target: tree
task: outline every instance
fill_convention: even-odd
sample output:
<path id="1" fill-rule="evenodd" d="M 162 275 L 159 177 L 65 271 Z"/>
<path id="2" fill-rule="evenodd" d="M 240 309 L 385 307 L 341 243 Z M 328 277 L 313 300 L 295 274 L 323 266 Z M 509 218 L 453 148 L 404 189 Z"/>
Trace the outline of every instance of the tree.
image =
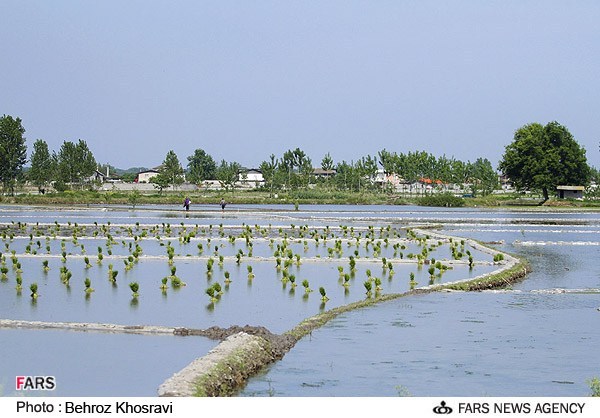
<path id="1" fill-rule="evenodd" d="M 474 197 L 479 192 L 484 196 L 491 194 L 498 186 L 498 176 L 496 172 L 493 168 L 489 160 L 480 158 L 478 158 L 472 165 L 472 190 Z"/>
<path id="2" fill-rule="evenodd" d="M 538 123 L 532 123 L 519 128 L 515 133 L 513 142 L 507 146 L 499 168 L 513 183 L 518 190 L 538 190 L 542 192 L 545 201 L 549 199 L 549 190 L 555 189 L 557 185 L 588 185 L 591 173 L 584 150 L 577 142 L 566 128 L 557 122 L 551 122 L 544 126 Z"/>
<path id="3" fill-rule="evenodd" d="M 233 194 L 235 188 L 235 184 L 238 180 L 241 167 L 240 163 L 234 162 L 228 163 L 224 160 L 222 160 L 220 165 L 216 171 L 216 178 L 227 192 L 230 188 Z"/>
<path id="4" fill-rule="evenodd" d="M 39 191 L 42 191 L 52 179 L 52 177 L 56 169 L 54 160 L 51 155 L 47 143 L 43 140 L 39 139 L 34 142 L 33 151 L 31 155 L 31 168 L 27 174 L 28 180 L 37 187 Z"/>
<path id="5" fill-rule="evenodd" d="M 269 197 L 273 197 L 273 190 L 275 186 L 276 176 L 278 168 L 278 162 L 274 154 L 270 154 L 270 161 L 264 161 L 260 164 L 259 168 L 263 175 L 265 180 L 265 184 L 269 189 Z"/>
<path id="6" fill-rule="evenodd" d="M 58 171 L 57 180 L 67 183 L 76 184 L 82 184 L 88 178 L 92 176 L 96 169 L 96 162 L 92 153 L 89 149 L 86 142 L 80 139 L 77 144 L 69 141 L 64 141 L 59 152 L 55 157 Z"/>
<path id="7" fill-rule="evenodd" d="M 163 161 L 160 173 L 152 178 L 151 181 L 162 193 L 162 190 L 170 185 L 174 187 L 182 184 L 184 180 L 183 176 L 184 172 L 177 156 L 173 150 L 170 150 L 166 155 L 165 160 Z"/>
<path id="8" fill-rule="evenodd" d="M 201 149 L 196 149 L 193 155 L 188 157 L 188 177 L 189 181 L 198 184 L 205 180 L 214 179 L 216 170 L 216 164 L 213 158 Z"/>
<path id="9" fill-rule="evenodd" d="M 24 136 L 25 130 L 22 125 L 20 117 L 15 119 L 11 116 L 3 115 L 0 119 L 0 177 L 5 191 L 9 191 L 13 195 L 16 181 L 22 174 L 22 168 L 27 160 L 27 149 Z"/>
<path id="10" fill-rule="evenodd" d="M 326 153 L 321 162 L 321 166 L 322 170 L 326 171 L 330 171 L 334 169 L 335 165 L 333 159 L 329 153 Z"/>

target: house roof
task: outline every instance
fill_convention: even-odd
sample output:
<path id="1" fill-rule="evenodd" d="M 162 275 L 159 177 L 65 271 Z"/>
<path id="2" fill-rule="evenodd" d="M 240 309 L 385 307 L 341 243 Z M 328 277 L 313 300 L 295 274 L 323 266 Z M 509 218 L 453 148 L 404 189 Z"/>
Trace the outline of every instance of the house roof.
<path id="1" fill-rule="evenodd" d="M 558 191 L 559 190 L 578 191 L 583 191 L 585 190 L 585 186 L 570 186 L 560 185 L 556 187 Z"/>
<path id="2" fill-rule="evenodd" d="M 335 174 L 338 172 L 334 169 L 330 170 L 325 170 L 321 168 L 314 168 L 313 170 L 313 174 L 316 175 L 330 175 Z"/>

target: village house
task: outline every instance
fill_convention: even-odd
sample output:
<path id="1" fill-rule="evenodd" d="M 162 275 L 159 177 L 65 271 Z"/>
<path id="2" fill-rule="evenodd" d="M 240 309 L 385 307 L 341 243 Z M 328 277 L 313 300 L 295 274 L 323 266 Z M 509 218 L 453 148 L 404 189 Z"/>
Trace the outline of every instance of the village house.
<path id="1" fill-rule="evenodd" d="M 136 183 L 149 183 L 151 179 L 159 174 L 159 171 L 154 169 L 149 169 L 151 170 L 147 170 L 139 172 L 135 180 Z"/>
<path id="2" fill-rule="evenodd" d="M 583 199 L 583 194 L 585 187 L 583 186 L 572 186 L 560 185 L 556 187 L 557 191 L 557 197 L 560 199 Z"/>
<path id="3" fill-rule="evenodd" d="M 317 179 L 320 178 L 330 178 L 335 176 L 337 172 L 335 169 L 327 170 L 320 168 L 314 168 L 313 170 L 313 174 Z"/>
<path id="4" fill-rule="evenodd" d="M 262 186 L 265 182 L 264 177 L 262 173 L 259 169 L 241 169 L 239 175 L 238 180 L 241 184 L 242 187 L 255 188 Z"/>

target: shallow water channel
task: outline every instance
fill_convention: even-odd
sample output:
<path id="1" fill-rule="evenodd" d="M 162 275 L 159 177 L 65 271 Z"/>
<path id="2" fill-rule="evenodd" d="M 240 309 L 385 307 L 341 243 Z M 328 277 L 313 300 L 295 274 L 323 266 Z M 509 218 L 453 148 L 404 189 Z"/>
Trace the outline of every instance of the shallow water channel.
<path id="1" fill-rule="evenodd" d="M 447 293 L 411 296 L 342 315 L 299 342 L 281 361 L 250 382 L 240 395 L 322 396 L 471 395 L 585 395 L 587 379 L 600 375 L 600 366 L 592 348 L 599 343 L 600 271 L 590 260 L 597 258 L 600 229 L 600 216 L 592 213 L 537 213 L 459 209 L 453 210 L 395 206 L 306 206 L 297 211 L 287 206 L 228 206 L 224 214 L 214 206 L 196 205 L 188 215 L 175 206 L 48 208 L 0 207 L 0 222 L 9 233 L 0 244 L 9 271 L 0 283 L 0 318 L 39 321 L 89 322 L 197 327 L 244 325 L 264 326 L 275 333 L 285 332 L 306 318 L 329 309 L 366 298 L 363 284 L 369 273 L 381 280 L 381 293 L 407 292 L 411 272 L 419 286 L 471 278 L 496 270 L 489 255 L 470 248 L 477 263 L 471 269 L 464 259 L 452 260 L 449 243 L 429 240 L 429 257 L 444 261 L 451 268 L 430 280 L 426 265 L 419 267 L 408 255 L 420 253 L 422 245 L 406 236 L 405 226 L 439 224 L 446 234 L 496 242 L 499 249 L 528 256 L 535 271 L 509 293 Z M 218 343 L 201 337 L 128 335 L 0 328 L 0 394 L 13 396 L 15 375 L 56 375 L 57 387 L 52 396 L 153 396 L 163 380 Z M 276 269 L 274 251 L 285 243 L 286 249 L 301 257 L 300 263 L 290 261 L 289 273 L 295 276 L 297 287 L 282 279 L 282 272 Z M 186 286 L 160 289 L 162 279 L 170 276 L 172 266 Z M 22 271 L 23 291 L 15 292 L 16 264 L 10 265 L 13 250 Z M 356 256 L 356 267 L 345 287 L 337 267 L 349 274 L 348 257 Z M 204 291 L 217 281 L 223 286 L 223 294 L 213 302 Z M 143 250 L 129 270 L 125 268 L 129 256 L 138 243 Z M 60 269 L 66 267 L 72 274 L 68 286 L 61 282 Z M 138 281 L 140 297 L 133 299 L 128 283 Z M 32 302 L 28 285 L 37 282 L 39 298 Z M 115 284 L 107 280 L 110 265 L 119 272 Z M 238 235 L 245 230 L 252 230 L 252 246 Z M 381 264 L 382 256 L 393 263 L 393 274 Z M 90 278 L 94 292 L 86 294 L 83 281 Z M 555 288 L 576 289 L 575 293 L 544 292 Z M 313 292 L 307 294 L 299 283 L 308 279 Z M 207 259 L 215 260 L 213 274 L 207 275 Z M 329 301 L 322 303 L 319 287 L 326 289 Z M 195 232 L 186 243 L 181 231 Z M 167 263 L 168 247 L 174 254 L 172 263 Z M 365 245 L 371 227 L 373 243 Z M 48 261 L 49 271 L 43 272 L 42 261 Z M 321 234 L 318 244 L 311 233 Z M 250 265 L 255 278 L 247 277 Z M 98 264 L 98 250 L 105 256 Z"/>

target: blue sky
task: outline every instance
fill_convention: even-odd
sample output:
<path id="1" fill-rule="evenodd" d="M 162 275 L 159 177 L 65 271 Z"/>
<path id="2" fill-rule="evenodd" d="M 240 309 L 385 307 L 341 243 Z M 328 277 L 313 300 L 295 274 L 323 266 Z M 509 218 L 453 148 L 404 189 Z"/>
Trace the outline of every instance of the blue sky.
<path id="1" fill-rule="evenodd" d="M 22 118 L 30 151 L 36 138 L 44 139 L 57 152 L 63 141 L 85 140 L 98 161 L 122 168 L 159 165 L 169 150 L 174 150 L 183 164 L 196 148 L 202 148 L 217 160 L 226 159 L 252 168 L 273 154 L 279 157 L 288 149 L 302 148 L 317 166 L 328 151 L 336 162 L 353 160 L 383 150 L 402 152 L 421 150 L 467 161 L 484 156 L 496 166 L 518 127 L 531 122 L 545 123 L 555 120 L 566 126 L 587 152 L 589 163 L 600 168 L 600 24 L 600 1 L 348 1 L 30 1 L 0 0 L 1 18 L 0 113 Z"/>

